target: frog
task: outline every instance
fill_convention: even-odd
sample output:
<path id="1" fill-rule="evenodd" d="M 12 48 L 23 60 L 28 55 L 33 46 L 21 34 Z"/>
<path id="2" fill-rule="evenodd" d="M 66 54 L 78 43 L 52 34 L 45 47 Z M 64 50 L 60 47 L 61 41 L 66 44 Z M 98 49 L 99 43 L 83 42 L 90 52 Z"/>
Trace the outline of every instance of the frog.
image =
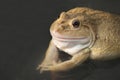
<path id="1" fill-rule="evenodd" d="M 61 13 L 59 18 L 58 18 L 51 24 L 50 29 L 50 33 L 52 37 L 52 38 L 50 41 L 49 46 L 46 52 L 45 57 L 41 64 L 39 65 L 37 69 L 40 70 L 41 73 L 45 71 L 52 71 L 56 72 L 63 71 L 67 71 L 72 69 L 80 65 L 89 59 L 94 60 L 104 61 L 105 60 L 110 60 L 118 58 L 120 58 L 120 16 L 117 14 L 115 14 L 108 12 L 100 10 L 97 10 L 86 7 L 76 7 L 65 12 L 65 11 Z M 71 59 L 64 61 L 62 61 L 59 57 L 59 50 L 60 50 L 71 56 Z"/>

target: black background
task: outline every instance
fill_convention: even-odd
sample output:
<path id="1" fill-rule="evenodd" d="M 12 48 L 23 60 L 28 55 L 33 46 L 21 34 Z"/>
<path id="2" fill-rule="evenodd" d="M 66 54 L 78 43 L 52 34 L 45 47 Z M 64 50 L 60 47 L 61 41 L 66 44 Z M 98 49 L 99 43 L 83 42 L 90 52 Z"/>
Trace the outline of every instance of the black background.
<path id="1" fill-rule="evenodd" d="M 50 80 L 49 78 L 50 76 L 46 74 L 42 75 L 36 69 L 37 65 L 40 63 L 43 58 L 46 49 L 51 38 L 50 34 L 49 33 L 49 27 L 51 23 L 55 20 L 62 11 L 66 11 L 72 8 L 79 6 L 89 7 L 95 9 L 102 10 L 117 14 L 120 14 L 120 0 L 27 0 L 1 0 L 0 3 L 0 76 L 1 80 Z M 89 75 L 87 76 L 85 80 L 120 80 L 120 65 L 118 65 L 113 68 L 107 69 L 100 68 L 96 70 Z M 99 64 L 102 65 L 102 64 L 103 63 Z"/>

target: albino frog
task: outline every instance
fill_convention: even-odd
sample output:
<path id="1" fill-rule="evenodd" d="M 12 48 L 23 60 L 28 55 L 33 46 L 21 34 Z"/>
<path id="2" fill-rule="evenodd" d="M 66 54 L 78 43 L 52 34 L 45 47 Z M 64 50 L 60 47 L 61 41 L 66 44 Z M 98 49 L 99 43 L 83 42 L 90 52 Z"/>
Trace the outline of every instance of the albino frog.
<path id="1" fill-rule="evenodd" d="M 49 45 L 48 49 L 47 49 L 45 57 L 43 61 L 38 67 L 38 70 L 39 68 L 41 72 L 46 71 L 64 71 L 69 70 L 81 64 L 88 59 L 97 60 L 108 60 L 118 58 L 120 57 L 120 16 L 106 12 L 83 7 L 77 7 L 66 12 L 62 12 L 57 20 L 54 21 L 50 28 L 50 31 L 52 38 Z M 63 61 L 62 62 L 58 56 L 60 55 L 59 50 L 63 51 L 72 56 L 73 57 L 69 60 Z"/>

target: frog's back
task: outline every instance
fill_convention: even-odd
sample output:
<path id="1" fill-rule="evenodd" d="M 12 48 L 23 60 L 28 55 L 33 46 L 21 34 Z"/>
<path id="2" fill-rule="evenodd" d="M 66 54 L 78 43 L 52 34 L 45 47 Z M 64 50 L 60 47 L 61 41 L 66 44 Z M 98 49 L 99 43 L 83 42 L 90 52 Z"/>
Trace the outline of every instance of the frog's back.
<path id="1" fill-rule="evenodd" d="M 104 14 L 108 14 L 111 16 L 107 16 L 109 17 L 104 21 L 103 19 L 103 24 L 100 25 L 102 26 L 98 28 L 98 33 L 97 31 L 98 37 L 96 38 L 98 38 L 96 42 L 92 48 L 91 47 L 92 51 L 91 58 L 94 59 L 106 60 L 110 59 L 119 58 L 120 56 L 120 16 L 118 15 L 111 14 L 107 13 Z"/>

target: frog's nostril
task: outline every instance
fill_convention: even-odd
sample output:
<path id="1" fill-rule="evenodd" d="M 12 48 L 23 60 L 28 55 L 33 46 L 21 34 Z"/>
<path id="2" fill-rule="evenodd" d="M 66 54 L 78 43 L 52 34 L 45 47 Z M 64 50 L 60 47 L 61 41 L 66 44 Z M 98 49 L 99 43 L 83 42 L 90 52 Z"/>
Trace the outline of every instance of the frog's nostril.
<path id="1" fill-rule="evenodd" d="M 61 21 L 60 24 L 66 23 L 65 22 L 65 21 Z"/>

